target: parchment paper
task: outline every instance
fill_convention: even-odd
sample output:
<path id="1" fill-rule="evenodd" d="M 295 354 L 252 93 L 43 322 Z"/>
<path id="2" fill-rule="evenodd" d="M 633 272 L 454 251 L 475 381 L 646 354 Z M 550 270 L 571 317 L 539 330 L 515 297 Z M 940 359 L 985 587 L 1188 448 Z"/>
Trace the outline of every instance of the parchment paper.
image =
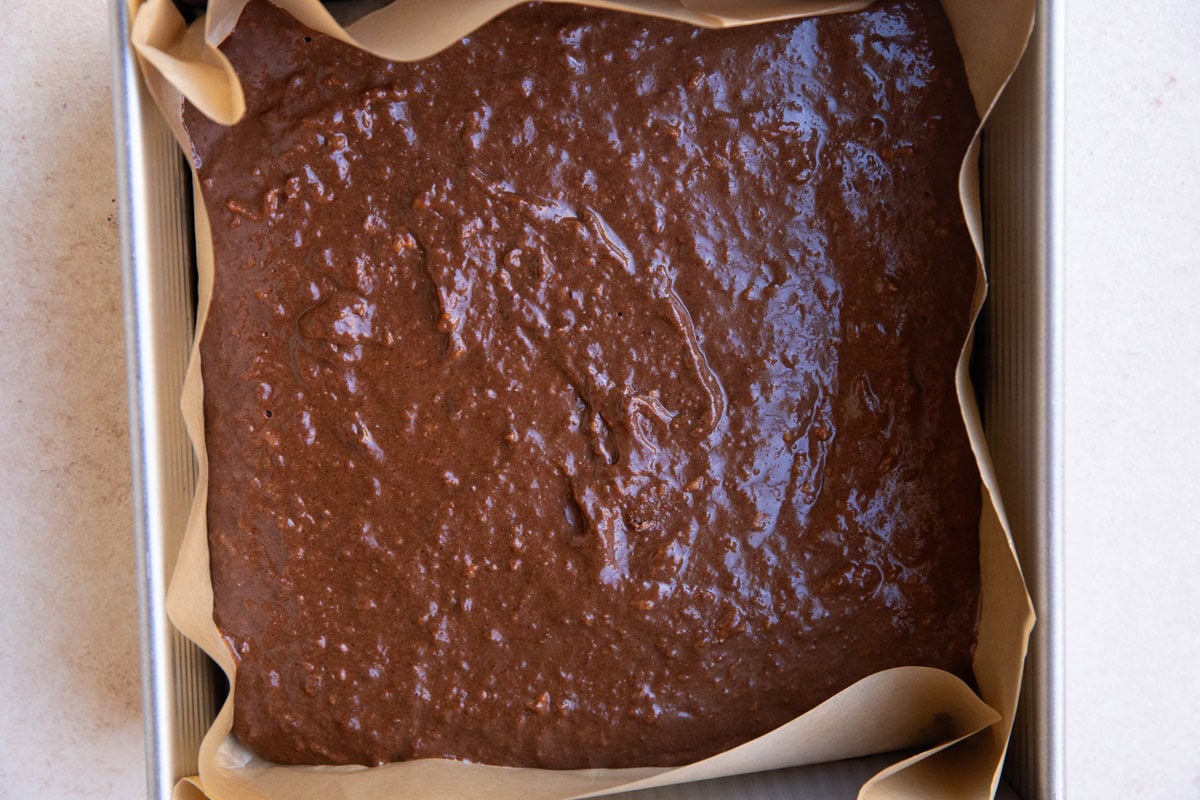
<path id="1" fill-rule="evenodd" d="M 198 346 L 212 292 L 213 268 L 211 233 L 203 202 L 195 203 L 199 293 L 197 335 L 183 389 L 182 410 L 200 467 L 197 493 L 168 595 L 168 612 L 175 625 L 219 663 L 234 688 L 200 747 L 199 775 L 179 783 L 176 800 L 206 796 L 219 800 L 413 800 L 432 798 L 560 800 L 846 758 L 910 747 L 929 748 L 882 771 L 861 787 L 860 800 L 990 797 L 994 794 L 1012 723 L 1033 616 L 1032 607 L 1011 542 L 967 369 L 971 341 L 965 342 L 956 377 L 962 411 L 982 477 L 983 505 L 980 524 L 981 616 L 974 666 L 979 695 L 949 673 L 922 667 L 895 668 L 865 678 L 804 715 L 751 742 L 695 764 L 674 768 L 557 771 L 498 767 L 434 759 L 391 764 L 376 768 L 280 766 L 257 759 L 230 735 L 236 690 L 235 661 L 214 623 L 206 525 L 208 471 L 204 439 L 202 373 Z M 187 27 L 169 0 L 147 0 L 137 10 L 132 36 L 148 85 L 186 152 L 191 150 L 180 118 L 184 96 L 217 121 L 232 125 L 245 111 L 240 85 L 227 60 L 214 48 L 229 34 L 247 0 L 211 0 L 204 22 Z M 436 52 L 522 0 L 400 0 L 343 29 L 317 0 L 271 0 L 311 27 L 388 59 L 415 60 Z M 1023 52 L 1032 26 L 1034 0 L 942 0 L 964 58 L 977 109 L 984 120 Z M 722 27 L 863 8 L 869 0 L 588 0 L 590 5 L 666 17 L 708 27 Z M 977 133 L 960 175 L 960 196 L 977 252 L 982 252 Z M 987 290 L 981 259 L 972 314 L 976 318 Z"/>

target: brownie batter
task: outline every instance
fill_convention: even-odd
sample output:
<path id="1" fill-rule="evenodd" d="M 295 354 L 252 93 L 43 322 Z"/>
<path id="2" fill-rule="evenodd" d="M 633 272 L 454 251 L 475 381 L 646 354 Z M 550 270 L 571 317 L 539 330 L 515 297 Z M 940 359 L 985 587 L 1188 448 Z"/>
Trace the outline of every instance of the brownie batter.
<path id="1" fill-rule="evenodd" d="M 215 288 L 201 344 L 210 478 L 208 517 L 216 621 L 238 659 L 234 733 L 272 762 L 349 764 L 433 757 L 550 768 L 674 765 L 708 756 L 775 728 L 864 676 L 897 665 L 939 666 L 969 679 L 978 607 L 980 482 L 955 396 L 954 371 L 967 330 L 976 263 L 957 194 L 958 167 L 977 120 L 950 28 L 935 0 L 885 1 L 862 13 L 720 31 L 567 5 L 522 6 L 420 64 L 389 63 L 307 29 L 263 0 L 252 1 L 223 48 L 244 82 L 249 113 L 230 129 L 185 109 L 215 243 Z"/>

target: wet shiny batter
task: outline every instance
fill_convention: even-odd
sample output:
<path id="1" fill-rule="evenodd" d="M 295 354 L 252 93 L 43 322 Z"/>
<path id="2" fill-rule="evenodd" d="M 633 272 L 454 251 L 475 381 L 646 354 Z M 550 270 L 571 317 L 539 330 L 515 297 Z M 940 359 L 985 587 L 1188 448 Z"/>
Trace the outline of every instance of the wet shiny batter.
<path id="1" fill-rule="evenodd" d="M 228 129 L 185 110 L 215 240 L 216 284 L 201 345 L 211 479 L 208 512 L 216 621 L 237 656 L 235 733 L 260 756 L 282 763 L 372 763 L 429 757 L 554 768 L 681 764 L 715 753 L 779 726 L 865 675 L 897 665 L 934 665 L 969 678 L 977 619 L 980 482 L 956 401 L 953 372 L 966 334 L 976 263 L 957 197 L 957 170 L 977 119 L 949 26 L 934 0 L 888 0 L 863 13 L 721 31 L 565 5 L 519 7 L 424 63 L 391 64 L 308 30 L 262 0 L 253 0 L 223 48 L 245 82 L 248 116 Z"/>

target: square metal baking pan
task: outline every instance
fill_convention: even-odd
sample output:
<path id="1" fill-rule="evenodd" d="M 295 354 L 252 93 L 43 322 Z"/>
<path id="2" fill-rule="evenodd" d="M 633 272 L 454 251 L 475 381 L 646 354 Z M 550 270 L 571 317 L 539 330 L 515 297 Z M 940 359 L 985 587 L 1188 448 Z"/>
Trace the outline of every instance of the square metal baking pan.
<path id="1" fill-rule="evenodd" d="M 1063 0 L 1039 0 L 1038 19 L 1030 48 L 985 129 L 982 163 L 985 235 L 991 292 L 978 332 L 974 374 L 1004 502 L 1038 616 L 1000 795 L 1028 800 L 1056 800 L 1064 796 L 1062 574 L 1062 266 Z M 196 468 L 179 410 L 179 396 L 195 322 L 190 170 L 142 82 L 128 39 L 135 0 L 110 0 L 117 174 L 119 194 L 136 545 L 138 563 L 143 692 L 149 798 L 168 800 L 178 779 L 195 773 L 199 744 L 218 707 L 224 680 L 205 655 L 172 627 L 165 614 L 165 596 L 194 491 Z M 889 759 L 885 756 L 679 786 L 637 794 L 637 798 L 698 797 L 854 797 L 861 782 Z"/>

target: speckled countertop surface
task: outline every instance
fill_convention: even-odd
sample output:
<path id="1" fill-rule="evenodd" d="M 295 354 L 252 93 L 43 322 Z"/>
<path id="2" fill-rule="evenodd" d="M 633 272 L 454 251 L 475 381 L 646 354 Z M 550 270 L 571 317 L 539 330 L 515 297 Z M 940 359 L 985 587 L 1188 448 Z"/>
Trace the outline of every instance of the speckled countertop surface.
<path id="1" fill-rule="evenodd" d="M 4 297 L 0 311 L 0 588 L 5 606 L 0 623 L 0 798 L 132 798 L 144 794 L 136 602 L 127 431 L 121 288 L 118 257 L 106 3 L 77 4 L 69 14 L 62 4 L 1 2 L 5 24 L 0 27 L 0 267 Z"/>
<path id="2" fill-rule="evenodd" d="M 1200 628 L 1192 614 L 1200 565 L 1200 525 L 1197 521 L 1200 372 L 1200 152 L 1193 143 L 1200 120 L 1200 7 L 1191 0 L 1166 0 L 1132 18 L 1119 0 L 1068 3 L 1067 420 L 1067 779 L 1070 798 L 1200 798 Z M 127 438 L 121 298 L 115 214 L 107 3 L 79 4 L 70 15 L 58 4 L 2 2 L 7 22 L 0 34 L 0 268 L 5 298 L 0 310 L 0 582 L 7 604 L 0 620 L 0 798 L 137 798 L 145 795 Z"/>

